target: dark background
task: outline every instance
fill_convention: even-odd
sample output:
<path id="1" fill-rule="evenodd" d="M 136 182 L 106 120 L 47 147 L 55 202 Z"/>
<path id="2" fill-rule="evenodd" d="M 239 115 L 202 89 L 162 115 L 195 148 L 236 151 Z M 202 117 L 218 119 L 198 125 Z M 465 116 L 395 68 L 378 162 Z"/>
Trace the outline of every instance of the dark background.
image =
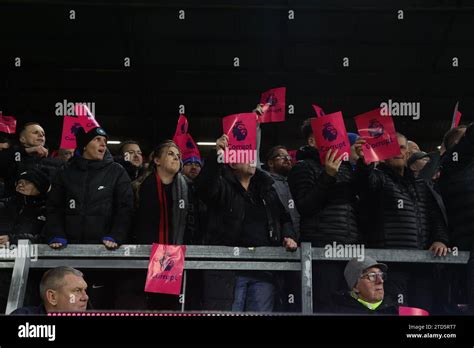
<path id="1" fill-rule="evenodd" d="M 20 123 L 36 119 L 45 127 L 49 147 L 57 148 L 63 120 L 55 114 L 55 104 L 65 99 L 71 102 L 96 102 L 96 116 L 113 140 L 139 139 L 147 150 L 159 141 L 173 136 L 180 104 L 184 104 L 194 141 L 213 141 L 222 134 L 220 117 L 235 113 L 251 111 L 259 101 L 260 93 L 272 87 L 287 86 L 287 103 L 295 106 L 295 115 L 288 115 L 285 123 L 263 125 L 263 150 L 279 142 L 294 148 L 302 144 L 299 127 L 303 119 L 315 115 L 310 104 L 317 103 L 328 113 L 342 110 L 348 131 L 355 130 L 352 117 L 375 108 L 387 100 L 421 103 L 421 119 L 416 121 L 408 117 L 394 117 L 397 130 L 418 142 L 423 150 L 433 150 L 449 128 L 455 102 L 459 100 L 464 123 L 472 121 L 471 112 L 474 106 L 472 83 L 474 72 L 474 1 L 379 1 L 252 0 L 218 1 L 201 0 L 109 1 L 0 1 L 0 108 L 4 114 L 16 116 Z M 350 67 L 342 67 L 343 57 L 350 57 Z M 288 20 L 288 10 L 295 10 L 295 20 Z M 233 67 L 233 57 L 240 57 L 240 67 Z M 452 57 L 459 57 L 459 67 L 452 67 Z M 14 67 L 15 57 L 21 57 L 21 68 Z M 185 10 L 185 21 L 178 18 L 178 10 Z M 75 10 L 76 20 L 69 20 L 69 10 Z M 124 67 L 124 57 L 130 57 L 131 67 Z M 398 20 L 398 10 L 404 10 L 404 20 Z"/>

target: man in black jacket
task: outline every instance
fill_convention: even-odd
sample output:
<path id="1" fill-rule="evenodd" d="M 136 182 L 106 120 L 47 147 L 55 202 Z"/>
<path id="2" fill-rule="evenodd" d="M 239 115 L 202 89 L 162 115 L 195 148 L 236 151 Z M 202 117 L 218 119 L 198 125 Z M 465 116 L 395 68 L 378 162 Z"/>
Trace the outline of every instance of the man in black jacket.
<path id="1" fill-rule="evenodd" d="M 336 308 L 331 312 L 342 314 L 367 315 L 398 315 L 398 306 L 390 297 L 385 296 L 384 287 L 384 283 L 388 269 L 387 265 L 378 262 L 372 258 L 367 256 L 362 262 L 356 258 L 349 261 L 346 266 L 344 272 L 345 279 L 350 292 L 345 291 L 335 295 Z"/>
<path id="2" fill-rule="evenodd" d="M 421 178 L 416 178 L 410 170 L 406 167 L 408 150 L 406 137 L 401 134 L 396 134 L 400 148 L 400 155 L 386 160 L 377 166 L 365 164 L 362 146 L 366 140 L 361 139 L 356 142 L 356 150 L 360 158 L 357 164 L 357 174 L 361 188 L 361 204 L 366 223 L 364 227 L 368 234 L 368 246 L 376 248 L 421 250 L 429 249 L 437 256 L 445 256 L 448 251 L 447 245 L 448 241 L 447 225 L 445 219 L 445 209 L 441 199 L 428 182 Z M 404 303 L 409 302 L 415 306 L 431 310 L 432 302 L 433 271 L 431 267 L 417 266 L 392 265 L 392 274 L 387 283 L 387 290 L 393 297 L 398 296 Z"/>
<path id="3" fill-rule="evenodd" d="M 65 168 L 59 172 L 52 186 L 47 203 L 47 220 L 45 228 L 45 235 L 47 243 L 53 248 L 65 247 L 68 243 L 83 244 L 104 244 L 107 249 L 116 249 L 121 244 L 128 241 L 133 207 L 133 195 L 129 176 L 122 166 L 114 162 L 112 157 L 106 148 L 107 136 L 102 128 L 97 127 L 85 133 L 82 127 L 76 135 L 78 156 L 70 160 Z M 93 284 L 91 291 L 91 302 L 95 304 L 95 308 L 110 308 L 114 306 L 111 301 L 116 299 L 112 294 L 117 288 L 116 279 L 109 270 L 106 274 L 100 273 L 90 273 L 89 279 Z"/>
<path id="4" fill-rule="evenodd" d="M 108 248 L 114 249 L 127 240 L 130 226 L 133 206 L 133 195 L 130 180 L 123 167 L 114 162 L 106 147 L 107 136 L 102 128 L 95 128 L 86 133 L 81 128 L 77 135 L 77 148 L 82 156 L 75 156 L 65 168 L 59 172 L 57 178 L 53 183 L 47 204 L 47 221 L 45 234 L 47 242 L 52 248 L 59 248 L 71 243 L 97 244 L 102 243 Z"/>
<path id="5" fill-rule="evenodd" d="M 300 233 L 302 242 L 311 242 L 313 247 L 323 247 L 334 244 L 349 244 L 358 243 L 360 239 L 356 216 L 358 197 L 353 170 L 349 161 L 342 161 L 342 155 L 338 156 L 337 151 L 327 153 L 325 166 L 321 164 L 314 136 L 309 118 L 302 125 L 302 132 L 307 144 L 298 150 L 296 157 L 298 161 L 289 174 L 288 181 L 293 198 L 300 216 Z M 341 290 L 344 286 L 342 281 L 343 267 L 339 262 L 325 262 L 318 263 L 314 266 L 313 277 L 315 285 L 314 307 L 316 311 L 323 311 L 333 307 L 333 293 Z"/>
<path id="6" fill-rule="evenodd" d="M 0 176 L 5 180 L 4 197 L 12 197 L 15 193 L 15 181 L 18 175 L 28 169 L 32 168 L 41 169 L 47 172 L 50 179 L 52 181 L 56 173 L 62 165 L 62 162 L 54 158 L 48 158 L 48 150 L 45 144 L 46 138 L 44 129 L 36 122 L 27 123 L 20 129 L 19 136 L 20 145 L 13 145 L 1 151 L 0 152 Z"/>
<path id="7" fill-rule="evenodd" d="M 32 168 L 21 173 L 17 179 L 16 194 L 8 199 L 6 205 L 6 210 L 11 220 L 11 229 L 7 235 L 0 235 L 0 245 L 6 243 L 17 244 L 19 239 L 28 239 L 33 243 L 41 243 L 41 235 L 46 219 L 46 197 L 51 185 L 48 177 L 46 173 L 39 169 Z"/>
<path id="8" fill-rule="evenodd" d="M 446 150 L 441 159 L 440 167 L 441 169 L 438 186 L 446 206 L 449 223 L 451 245 L 457 249 L 471 252 L 471 257 L 468 263 L 467 285 L 469 306 L 470 313 L 474 315 L 474 216 L 472 212 L 474 211 L 474 188 L 472 184 L 474 177 L 474 125 L 472 124 L 467 127 L 460 126 L 447 132 L 443 140 Z M 452 272 L 455 276 L 455 280 L 460 286 L 453 285 L 453 291 L 457 291 L 460 288 L 464 289 L 466 283 L 464 270 L 457 267 L 452 269 Z"/>
<path id="9" fill-rule="evenodd" d="M 283 245 L 289 250 L 295 250 L 297 246 L 295 240 L 290 217 L 281 203 L 272 185 L 273 181 L 267 174 L 257 169 L 255 165 L 246 163 L 225 165 L 218 162 L 217 152 L 213 151 L 197 179 L 197 186 L 198 194 L 208 207 L 209 217 L 208 229 L 209 241 L 213 244 L 246 247 L 253 247 L 277 245 Z M 270 272 L 238 272 L 235 279 L 234 296 L 232 307 L 233 311 L 272 311 L 275 298 L 274 275 Z M 228 136 L 224 135 L 217 140 L 216 150 L 220 152 L 227 149 Z"/>
<path id="10" fill-rule="evenodd" d="M 83 273 L 76 269 L 70 267 L 62 266 L 46 271 L 43 275 L 39 286 L 40 294 L 43 304 L 36 307 L 25 307 L 19 308 L 12 312 L 11 315 L 45 315 L 51 312 L 84 312 L 87 308 L 89 298 L 87 294 L 87 284 L 83 277 Z"/>

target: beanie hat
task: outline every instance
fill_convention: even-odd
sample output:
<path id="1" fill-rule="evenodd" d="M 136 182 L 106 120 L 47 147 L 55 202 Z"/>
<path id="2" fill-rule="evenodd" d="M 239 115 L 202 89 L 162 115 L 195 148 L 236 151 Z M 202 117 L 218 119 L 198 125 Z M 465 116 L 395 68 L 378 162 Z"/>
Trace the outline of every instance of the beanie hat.
<path id="1" fill-rule="evenodd" d="M 347 133 L 350 143 L 351 146 L 355 144 L 355 143 L 359 138 L 360 136 L 356 133 Z"/>
<path id="2" fill-rule="evenodd" d="M 202 162 L 200 158 L 196 156 L 192 156 L 183 160 L 183 165 L 185 165 L 189 163 L 198 163 L 202 168 Z"/>
<path id="3" fill-rule="evenodd" d="M 90 130 L 86 133 L 84 129 L 82 127 L 77 130 L 76 135 L 76 148 L 78 149 L 80 154 L 82 154 L 84 147 L 86 147 L 88 143 L 98 136 L 102 136 L 108 139 L 108 136 L 103 128 L 99 127 L 94 128 Z"/>
<path id="4" fill-rule="evenodd" d="M 20 173 L 18 177 L 17 176 L 17 181 L 22 180 L 26 180 L 34 184 L 34 185 L 41 194 L 44 194 L 48 192 L 50 187 L 50 180 L 47 174 L 43 171 L 39 169 L 34 168 L 30 168 Z"/>

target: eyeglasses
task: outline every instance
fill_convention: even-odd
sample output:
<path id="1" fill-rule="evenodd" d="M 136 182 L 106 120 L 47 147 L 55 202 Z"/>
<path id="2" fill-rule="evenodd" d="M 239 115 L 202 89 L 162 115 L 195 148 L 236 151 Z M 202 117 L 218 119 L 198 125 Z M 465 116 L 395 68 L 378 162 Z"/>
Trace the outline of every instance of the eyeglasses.
<path id="1" fill-rule="evenodd" d="M 272 158 L 273 159 L 281 159 L 289 161 L 291 161 L 292 157 L 289 155 L 277 155 Z"/>
<path id="2" fill-rule="evenodd" d="M 366 278 L 371 282 L 375 282 L 377 279 L 377 277 L 379 277 L 383 280 L 385 281 L 387 277 L 387 273 L 383 272 L 372 272 L 364 274 L 360 277 L 361 279 Z"/>

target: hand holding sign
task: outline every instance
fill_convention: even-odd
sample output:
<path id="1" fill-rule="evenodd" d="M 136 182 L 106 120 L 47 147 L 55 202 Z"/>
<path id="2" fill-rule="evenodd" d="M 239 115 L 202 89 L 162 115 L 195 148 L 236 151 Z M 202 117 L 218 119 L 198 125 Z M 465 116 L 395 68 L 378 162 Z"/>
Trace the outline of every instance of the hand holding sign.
<path id="1" fill-rule="evenodd" d="M 228 136 L 225 134 L 223 134 L 220 138 L 216 140 L 216 150 L 218 151 L 222 150 L 223 152 L 228 146 Z"/>
<path id="2" fill-rule="evenodd" d="M 325 161 L 325 170 L 327 174 L 333 177 L 337 175 L 340 166 L 344 158 L 345 156 L 346 158 L 346 153 L 342 153 L 337 159 L 336 156 L 338 152 L 336 148 L 333 152 L 330 148 L 326 154 Z"/>
<path id="3" fill-rule="evenodd" d="M 364 159 L 363 145 L 367 142 L 365 141 L 367 140 L 360 138 L 359 139 L 358 138 L 354 144 L 355 151 L 359 158 Z"/>

